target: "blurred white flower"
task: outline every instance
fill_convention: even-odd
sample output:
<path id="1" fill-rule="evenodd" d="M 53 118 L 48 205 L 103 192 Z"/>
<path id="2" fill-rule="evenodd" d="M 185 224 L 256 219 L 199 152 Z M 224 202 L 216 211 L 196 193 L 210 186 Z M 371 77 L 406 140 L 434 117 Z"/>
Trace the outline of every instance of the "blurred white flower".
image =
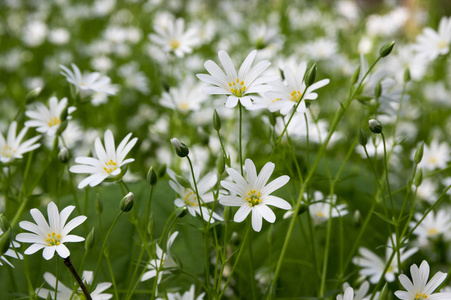
<path id="1" fill-rule="evenodd" d="M 351 292 L 353 293 L 349 292 L 347 293 L 350 294 L 354 297 L 353 300 L 370 300 L 371 296 L 371 293 L 367 294 L 369 290 L 370 286 L 369 282 L 368 281 L 364 281 L 361 285 L 359 289 L 354 293 L 354 291 L 348 283 L 346 281 L 343 285 L 343 291 L 345 291 L 345 295 L 349 288 L 353 291 Z M 343 294 L 339 294 L 336 299 L 339 300 L 346 300 L 346 296 L 342 295 Z M 379 298 L 379 293 L 378 291 L 375 295 L 374 300 L 378 300 Z"/>
<path id="2" fill-rule="evenodd" d="M 23 36 L 22 38 L 25 44 L 30 47 L 37 47 L 41 45 L 45 40 L 47 36 L 48 30 L 47 25 L 43 22 L 39 20 L 32 20 L 26 24 L 24 28 Z"/>
<path id="3" fill-rule="evenodd" d="M 15 159 L 20 159 L 23 157 L 22 154 L 31 151 L 40 147 L 40 144 L 36 143 L 40 136 L 36 136 L 22 143 L 22 139 L 25 137 L 28 127 L 24 127 L 16 137 L 17 122 L 15 120 L 10 124 L 7 135 L 6 140 L 0 131 L 0 162 L 7 163 Z"/>
<path id="4" fill-rule="evenodd" d="M 22 221 L 18 224 L 22 229 L 32 232 L 30 233 L 18 233 L 15 240 L 25 243 L 33 243 L 25 250 L 24 254 L 29 255 L 33 254 L 43 248 L 43 257 L 47 260 L 51 259 L 54 255 L 55 251 L 63 258 L 67 258 L 70 254 L 69 249 L 63 244 L 69 242 L 80 242 L 86 240 L 82 237 L 68 234 L 68 233 L 78 226 L 86 220 L 87 216 L 80 216 L 76 217 L 66 224 L 68 217 L 75 208 L 75 206 L 68 206 L 59 213 L 57 206 L 54 202 L 50 202 L 47 206 L 48 216 L 48 224 L 42 213 L 36 208 L 31 209 L 30 212 L 36 224 L 28 221 Z"/>
<path id="5" fill-rule="evenodd" d="M 182 294 L 178 293 L 168 293 L 167 295 L 167 299 L 170 300 L 202 300 L 204 297 L 205 293 L 200 294 L 198 297 L 195 297 L 195 286 L 196 285 L 192 284 L 189 290 Z M 157 300 L 165 300 L 162 298 L 157 298 Z"/>
<path id="6" fill-rule="evenodd" d="M 430 144 L 431 145 L 424 144 L 424 152 L 423 157 L 420 163 L 418 164 L 418 168 L 422 168 L 429 171 L 432 171 L 436 169 L 442 169 L 446 168 L 450 159 L 450 148 L 446 141 L 441 143 L 435 138 Z"/>
<path id="7" fill-rule="evenodd" d="M 418 59 L 425 59 L 431 61 L 438 57 L 440 55 L 446 55 L 449 51 L 449 45 L 451 41 L 451 17 L 442 17 L 439 24 L 437 33 L 434 29 L 428 27 L 424 28 L 422 33 L 417 37 L 417 43 L 413 45 L 413 49 L 417 52 Z"/>
<path id="8" fill-rule="evenodd" d="M 125 80 L 124 84 L 128 87 L 137 90 L 143 94 L 147 95 L 149 92 L 149 80 L 146 76 L 145 73 L 139 70 L 139 65 L 135 62 L 131 62 L 121 66 L 118 70 L 118 74 Z"/>
<path id="9" fill-rule="evenodd" d="M 159 102 L 162 106 L 185 113 L 192 111 L 199 111 L 202 103 L 208 99 L 208 96 L 202 93 L 202 89 L 206 86 L 202 83 L 197 83 L 190 77 L 184 79 L 178 87 L 171 87 L 168 92 L 164 92 Z"/>
<path id="10" fill-rule="evenodd" d="M 1 261 L 2 260 L 10 266 L 14 268 L 14 266 L 9 262 L 10 261 L 6 258 L 9 257 L 21 260 L 23 259 L 23 255 L 22 254 L 15 251 L 14 248 L 18 249 L 20 246 L 20 244 L 19 243 L 15 241 L 11 241 L 9 248 L 4 254 L 0 256 L 0 266 L 4 266 L 3 265 Z M 2 229 L 1 228 L 0 231 L 0 237 L 3 233 Z"/>
<path id="11" fill-rule="evenodd" d="M 439 209 L 435 214 L 433 210 L 428 214 L 418 226 L 413 233 L 413 234 L 417 235 L 419 245 L 423 247 L 430 245 L 430 240 L 433 240 L 442 235 L 445 241 L 451 241 L 451 215 L 449 214 L 449 210 Z M 416 222 L 412 222 L 408 225 L 413 229 L 417 224 L 423 217 L 423 214 L 419 213 L 415 213 L 415 218 Z"/>
<path id="12" fill-rule="evenodd" d="M 52 29 L 49 33 L 48 40 L 52 43 L 56 45 L 63 45 L 68 43 L 70 39 L 70 33 L 67 29 L 63 28 L 54 28 L 56 29 Z"/>
<path id="13" fill-rule="evenodd" d="M 313 198 L 310 203 L 309 207 L 310 215 L 316 226 L 326 221 L 331 217 L 334 218 L 338 217 L 342 217 L 348 213 L 347 209 L 345 204 L 336 205 L 337 197 L 336 195 L 324 197 L 324 195 L 319 191 L 315 191 Z M 304 194 L 304 198 L 308 197 Z"/>

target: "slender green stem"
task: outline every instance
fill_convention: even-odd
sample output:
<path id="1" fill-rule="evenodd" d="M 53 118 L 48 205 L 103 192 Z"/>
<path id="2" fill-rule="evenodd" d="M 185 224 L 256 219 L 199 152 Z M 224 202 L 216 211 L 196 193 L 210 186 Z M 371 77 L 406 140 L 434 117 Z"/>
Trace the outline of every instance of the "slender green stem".
<path id="1" fill-rule="evenodd" d="M 73 266 L 70 259 L 70 256 L 68 256 L 68 257 L 64 259 L 64 263 L 69 269 L 75 278 L 77 282 L 82 290 L 87 300 L 92 300 L 91 296 L 83 282 Z M 55 300 L 56 300 L 57 289 L 57 285 L 55 288 Z M 57 284 L 58 282 L 58 274 L 57 276 Z M 59 263 L 58 262 L 57 269 L 59 265 Z"/>
<path id="2" fill-rule="evenodd" d="M 149 218 L 151 205 L 152 196 L 153 196 L 154 187 L 152 184 L 150 188 L 150 192 L 149 196 L 145 213 L 145 216 L 143 221 L 144 225 L 142 226 L 147 226 L 148 222 L 149 222 Z"/>
<path id="3" fill-rule="evenodd" d="M 256 299 L 257 294 L 256 296 L 255 280 L 255 276 L 253 260 L 252 238 L 252 236 L 251 235 L 248 242 L 248 250 L 249 260 L 248 258 L 249 264 L 249 275 L 252 298 L 252 299 Z M 251 220 L 249 219 L 247 223 L 248 223 L 248 231 L 251 231 Z"/>
<path id="4" fill-rule="evenodd" d="M 205 230 L 205 222 L 206 222 L 204 218 L 203 213 L 202 205 L 205 205 L 199 194 L 196 180 L 194 170 L 193 165 L 190 158 L 189 159 L 189 155 L 187 155 L 186 158 L 187 158 L 189 163 L 192 176 L 193 183 L 195 188 L 196 195 L 199 202 L 199 209 L 202 220 L 203 220 L 204 228 Z"/>
<path id="5" fill-rule="evenodd" d="M 105 258 L 107 263 L 107 265 L 110 275 L 113 287 L 113 289 L 115 296 L 116 299 L 120 299 L 119 296 L 116 282 L 114 274 L 111 263 L 109 258 L 109 254 L 105 254 Z M 105 251 L 108 252 L 110 251 Z"/>
<path id="6" fill-rule="evenodd" d="M 243 171 L 243 162 L 242 137 L 242 105 L 240 101 L 239 103 L 239 157 L 241 174 L 243 177 L 244 172 Z"/>

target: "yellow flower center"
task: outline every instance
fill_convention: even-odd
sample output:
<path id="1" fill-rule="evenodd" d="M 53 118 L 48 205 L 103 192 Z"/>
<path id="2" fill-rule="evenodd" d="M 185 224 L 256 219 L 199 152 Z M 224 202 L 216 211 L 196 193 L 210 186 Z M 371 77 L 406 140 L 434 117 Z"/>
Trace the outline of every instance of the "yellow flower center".
<path id="1" fill-rule="evenodd" d="M 185 204 L 193 206 L 198 206 L 203 204 L 199 203 L 196 193 L 191 189 L 187 188 L 185 190 L 185 195 L 184 200 Z"/>
<path id="2" fill-rule="evenodd" d="M 4 157 L 12 158 L 11 157 L 18 151 L 16 150 L 11 147 L 7 145 L 9 144 L 5 144 L 3 147 L 1 154 Z"/>
<path id="3" fill-rule="evenodd" d="M 252 190 L 251 190 L 247 193 L 248 195 L 248 197 L 246 199 L 251 207 L 255 206 L 261 203 L 261 201 L 262 201 L 260 197 L 261 197 L 260 191 Z"/>
<path id="4" fill-rule="evenodd" d="M 62 234 L 57 234 L 54 232 L 50 233 L 52 234 L 48 233 L 47 236 L 49 237 L 45 240 L 48 244 L 48 246 L 56 246 L 60 245 L 61 235 Z"/>
<path id="5" fill-rule="evenodd" d="M 170 41 L 169 44 L 172 49 L 175 50 L 178 48 L 179 48 L 180 44 L 180 42 L 176 39 L 174 39 Z"/>
<path id="6" fill-rule="evenodd" d="M 325 217 L 325 214 L 322 212 L 318 212 L 315 214 L 319 217 Z"/>
<path id="7" fill-rule="evenodd" d="M 105 164 L 106 165 L 102 168 L 109 174 L 117 169 L 117 163 L 111 159 L 103 164 Z"/>
<path id="8" fill-rule="evenodd" d="M 428 159 L 429 163 L 434 164 L 436 164 L 438 161 L 437 157 L 433 156 Z"/>
<path id="9" fill-rule="evenodd" d="M 48 123 L 47 123 L 49 127 L 52 127 L 60 124 L 61 122 L 61 120 L 57 117 L 56 116 L 51 118 L 50 119 Z"/>
<path id="10" fill-rule="evenodd" d="M 441 50 L 441 49 L 445 49 L 448 45 L 448 43 L 444 40 L 439 40 L 441 41 L 437 42 L 436 47 L 437 45 L 437 48 Z"/>
<path id="11" fill-rule="evenodd" d="M 179 109 L 182 110 L 188 110 L 189 108 L 189 106 L 187 102 L 183 102 L 179 103 Z"/>
<path id="12" fill-rule="evenodd" d="M 273 103 L 281 100 L 281 98 L 277 98 L 275 99 L 272 100 Z"/>
<path id="13" fill-rule="evenodd" d="M 428 232 L 427 230 L 429 236 L 433 236 L 438 234 L 438 232 L 439 232 L 437 228 L 430 228 L 429 230 L 428 228 Z"/>
<path id="14" fill-rule="evenodd" d="M 290 100 L 294 102 L 299 102 L 302 96 L 302 93 L 298 90 L 294 90 L 296 91 L 292 91 L 291 95 Z"/>
<path id="15" fill-rule="evenodd" d="M 428 297 L 428 295 L 420 293 L 416 293 L 415 298 L 416 299 L 427 299 Z"/>
<path id="16" fill-rule="evenodd" d="M 244 81 L 240 81 L 238 77 L 236 80 L 237 81 L 229 82 L 228 84 L 230 88 L 231 93 L 237 97 L 241 97 L 245 94 L 246 86 L 244 85 Z"/>

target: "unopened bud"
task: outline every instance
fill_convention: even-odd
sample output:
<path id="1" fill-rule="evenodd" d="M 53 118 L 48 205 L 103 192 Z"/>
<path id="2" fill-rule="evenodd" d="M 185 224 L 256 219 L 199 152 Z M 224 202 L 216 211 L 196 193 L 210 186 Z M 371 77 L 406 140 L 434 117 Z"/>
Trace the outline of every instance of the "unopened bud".
<path id="1" fill-rule="evenodd" d="M 66 107 L 61 111 L 60 118 L 61 122 L 65 121 L 65 119 L 66 121 L 69 113 L 68 110 L 70 108 Z"/>
<path id="2" fill-rule="evenodd" d="M 102 214 L 103 210 L 103 204 L 100 198 L 99 197 L 98 193 L 96 196 L 96 213 L 100 216 Z"/>
<path id="3" fill-rule="evenodd" d="M 131 210 L 133 206 L 134 194 L 130 192 L 125 196 L 123 197 L 120 203 L 120 208 L 123 212 L 127 212 Z"/>
<path id="4" fill-rule="evenodd" d="M 149 217 L 149 219 L 147 229 L 148 234 L 151 236 L 154 234 L 155 228 L 155 222 L 153 217 L 153 213 L 151 213 Z"/>
<path id="5" fill-rule="evenodd" d="M 365 132 L 362 128 L 360 128 L 358 136 L 358 138 L 360 145 L 364 146 L 365 147 L 367 143 L 367 136 Z"/>
<path id="6" fill-rule="evenodd" d="M 415 176 L 414 183 L 415 186 L 418 187 L 421 185 L 423 178 L 423 174 L 422 169 L 419 169 L 416 174 Z"/>
<path id="7" fill-rule="evenodd" d="M 182 158 L 185 157 L 189 154 L 189 150 L 186 144 L 182 143 L 176 138 L 172 138 L 171 141 L 172 144 L 175 150 L 177 155 Z"/>
<path id="8" fill-rule="evenodd" d="M 388 288 L 387 283 L 385 283 L 379 296 L 379 300 L 388 300 Z"/>
<path id="9" fill-rule="evenodd" d="M 10 224 L 9 222 L 3 214 L 1 214 L 0 217 L 0 229 L 2 232 L 6 232 L 9 228 L 10 230 Z"/>
<path id="10" fill-rule="evenodd" d="M 147 174 L 147 182 L 152 186 L 156 185 L 158 178 L 156 173 L 152 165 L 149 170 Z"/>
<path id="11" fill-rule="evenodd" d="M 166 172 L 166 164 L 162 164 L 158 169 L 157 174 L 158 172 L 158 177 L 160 178 L 164 176 Z"/>
<path id="12" fill-rule="evenodd" d="M 42 87 L 37 87 L 35 88 L 26 94 L 25 100 L 26 104 L 29 104 L 35 101 L 39 96 L 42 90 Z"/>
<path id="13" fill-rule="evenodd" d="M 215 108 L 213 115 L 213 128 L 217 131 L 219 131 L 221 127 L 221 121 L 219 116 Z"/>
<path id="14" fill-rule="evenodd" d="M 411 79 L 411 75 L 410 70 L 411 69 L 407 68 L 404 73 L 404 82 L 406 83 L 410 81 Z"/>
<path id="15" fill-rule="evenodd" d="M 305 77 L 305 83 L 306 87 L 308 87 L 312 85 L 315 82 L 317 69 L 316 66 L 316 64 L 313 64 L 310 69 L 306 72 Z"/>
<path id="16" fill-rule="evenodd" d="M 415 164 L 419 164 L 421 161 L 423 157 L 424 149 L 424 142 L 425 141 L 421 142 L 416 151 L 414 158 L 414 162 Z"/>
<path id="17" fill-rule="evenodd" d="M 355 71 L 354 72 L 351 78 L 351 84 L 354 85 L 358 81 L 360 73 L 361 66 L 359 65 Z"/>
<path id="18" fill-rule="evenodd" d="M 356 227 L 360 227 L 362 221 L 361 214 L 359 210 L 356 210 L 354 213 L 353 220 Z"/>
<path id="19" fill-rule="evenodd" d="M 176 174 L 175 176 L 178 183 L 184 187 L 185 188 L 189 189 L 191 188 L 191 184 L 189 180 L 181 176 Z"/>
<path id="20" fill-rule="evenodd" d="M 218 174 L 222 175 L 224 173 L 225 169 L 225 160 L 226 160 L 223 154 L 221 154 L 218 159 L 218 160 L 217 166 Z"/>
<path id="21" fill-rule="evenodd" d="M 88 235 L 85 241 L 85 250 L 88 251 L 92 249 L 95 243 L 95 228 L 92 228 L 92 229 Z"/>
<path id="22" fill-rule="evenodd" d="M 59 155 L 58 153 L 58 158 L 61 163 L 65 163 L 64 164 L 68 162 L 70 157 L 70 154 L 67 148 L 66 147 L 62 147 L 60 150 Z"/>
<path id="23" fill-rule="evenodd" d="M 380 48 L 379 53 L 380 57 L 385 57 L 391 53 L 394 47 L 395 43 L 396 42 L 392 41 L 388 43 L 387 43 Z"/>
<path id="24" fill-rule="evenodd" d="M 2 233 L 2 234 L 0 237 L 0 256 L 1 256 L 9 249 L 11 241 L 11 230 L 9 227 L 9 229 Z"/>
<path id="25" fill-rule="evenodd" d="M 370 119 L 372 120 L 369 120 L 369 127 L 372 132 L 378 134 L 382 133 L 383 127 L 382 129 L 382 125 L 378 120 L 374 119 Z"/>
<path id="26" fill-rule="evenodd" d="M 181 207 L 178 207 L 176 210 L 175 214 L 177 218 L 182 218 L 186 215 L 187 209 L 187 207 L 185 206 Z"/>
<path id="27" fill-rule="evenodd" d="M 381 96 L 382 92 L 382 88 L 381 81 L 380 81 L 376 84 L 374 94 L 375 92 L 375 98 L 377 99 Z"/>
<path id="28" fill-rule="evenodd" d="M 67 127 L 68 126 L 68 122 L 69 121 L 65 120 L 59 125 L 57 132 L 56 131 L 56 136 L 60 136 L 64 131 Z"/>

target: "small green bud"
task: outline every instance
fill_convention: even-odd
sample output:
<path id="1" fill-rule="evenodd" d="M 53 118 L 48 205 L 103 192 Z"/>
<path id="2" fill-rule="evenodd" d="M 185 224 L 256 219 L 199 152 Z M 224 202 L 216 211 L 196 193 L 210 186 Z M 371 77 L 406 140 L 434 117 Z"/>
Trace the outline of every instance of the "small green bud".
<path id="1" fill-rule="evenodd" d="M 395 43 L 395 41 L 391 41 L 391 42 L 385 44 L 380 48 L 379 52 L 379 56 L 381 57 L 385 57 L 389 55 L 392 51 L 394 47 Z"/>
<path id="2" fill-rule="evenodd" d="M 355 210 L 353 218 L 354 223 L 356 227 L 360 227 L 360 226 L 362 222 L 361 214 L 359 210 Z"/>
<path id="3" fill-rule="evenodd" d="M 67 148 L 66 147 L 62 147 L 60 150 L 59 155 L 58 153 L 58 158 L 61 163 L 65 163 L 64 164 L 68 162 L 70 157 L 70 154 Z"/>
<path id="4" fill-rule="evenodd" d="M 383 127 L 382 129 L 382 125 L 378 120 L 374 119 L 370 119 L 372 120 L 369 120 L 369 127 L 372 132 L 378 134 L 382 133 Z"/>
<path id="5" fill-rule="evenodd" d="M 37 87 L 26 94 L 25 100 L 26 104 L 29 104 L 35 101 L 39 96 L 42 90 L 42 87 Z"/>
<path id="6" fill-rule="evenodd" d="M 270 113 L 269 120 L 271 125 L 274 126 L 275 126 L 277 122 L 277 118 L 276 114 L 272 113 L 271 115 Z"/>
<path id="7" fill-rule="evenodd" d="M 1 256 L 9 249 L 11 241 L 11 230 L 9 227 L 9 229 L 2 233 L 0 237 L 0 256 Z"/>
<path id="8" fill-rule="evenodd" d="M 306 87 L 308 87 L 310 86 L 315 82 L 317 69 L 316 64 L 316 63 L 312 65 L 310 69 L 306 72 L 305 77 L 305 83 Z"/>
<path id="9" fill-rule="evenodd" d="M 388 288 L 387 283 L 385 283 L 379 296 L 379 300 L 388 300 Z"/>
<path id="10" fill-rule="evenodd" d="M 61 111 L 60 118 L 61 122 L 65 121 L 65 119 L 66 121 L 69 113 L 68 111 L 68 107 L 66 107 Z"/>
<path id="11" fill-rule="evenodd" d="M 424 149 L 424 142 L 425 141 L 421 142 L 416 151 L 414 158 L 414 162 L 415 164 L 419 164 L 421 161 L 423 157 Z"/>
<path id="12" fill-rule="evenodd" d="M 218 174 L 222 175 L 224 173 L 225 169 L 225 160 L 226 160 L 223 154 L 221 154 L 218 159 L 218 160 L 217 166 Z"/>
<path id="13" fill-rule="evenodd" d="M 365 132 L 362 128 L 360 128 L 358 136 L 358 138 L 360 145 L 365 146 L 366 146 L 367 142 L 367 136 Z"/>
<path id="14" fill-rule="evenodd" d="M 178 207 L 176 210 L 175 214 L 177 218 L 182 218 L 186 215 L 187 209 L 187 207 L 185 206 L 181 207 Z"/>
<path id="15" fill-rule="evenodd" d="M 176 174 L 175 176 L 177 180 L 177 182 L 185 188 L 189 189 L 191 188 L 191 184 L 189 180 L 181 176 Z"/>
<path id="16" fill-rule="evenodd" d="M 219 131 L 221 128 L 221 121 L 219 116 L 215 108 L 213 115 L 213 128 L 217 131 Z"/>
<path id="17" fill-rule="evenodd" d="M 59 125 L 57 132 L 56 131 L 56 136 L 60 136 L 64 131 L 67 128 L 68 122 L 69 121 L 65 120 Z"/>
<path id="18" fill-rule="evenodd" d="M 147 229 L 148 234 L 151 236 L 154 234 L 155 228 L 155 222 L 153 217 L 153 213 L 151 213 L 149 217 L 149 219 Z"/>
<path id="19" fill-rule="evenodd" d="M 359 65 L 355 71 L 354 72 L 351 78 L 351 83 L 352 85 L 356 84 L 359 78 L 361 66 Z"/>
<path id="20" fill-rule="evenodd" d="M 147 174 L 147 182 L 152 186 L 156 185 L 158 178 L 153 166 L 151 166 Z"/>
<path id="21" fill-rule="evenodd" d="M 96 200 L 96 213 L 100 216 L 102 214 L 103 210 L 103 204 L 100 198 L 99 199 L 99 195 L 97 193 Z"/>
<path id="22" fill-rule="evenodd" d="M 125 196 L 123 197 L 120 203 L 120 209 L 124 212 L 129 212 L 132 208 L 133 206 L 134 194 L 130 192 Z"/>
<path id="23" fill-rule="evenodd" d="M 85 250 L 88 251 L 92 249 L 95 243 L 95 228 L 92 228 L 92 229 L 88 235 L 85 241 Z"/>
<path id="24" fill-rule="evenodd" d="M 404 73 L 404 82 L 406 82 L 406 83 L 410 81 L 411 79 L 411 75 L 410 70 L 411 69 L 407 68 Z"/>
<path id="25" fill-rule="evenodd" d="M 419 169 L 416 174 L 414 180 L 414 184 L 417 188 L 418 187 L 421 185 L 423 178 L 423 173 L 422 169 Z"/>
<path id="26" fill-rule="evenodd" d="M 380 98 L 380 97 L 382 93 L 382 88 L 381 81 L 380 81 L 376 84 L 374 94 L 375 92 L 375 97 L 376 99 Z"/>
<path id="27" fill-rule="evenodd" d="M 157 173 L 159 178 L 164 177 L 164 176 L 166 172 L 166 164 L 163 164 L 158 168 Z"/>
<path id="28" fill-rule="evenodd" d="M 3 214 L 0 214 L 0 229 L 2 232 L 6 232 L 11 227 L 9 222 Z"/>
<path id="29" fill-rule="evenodd" d="M 52 296 L 51 295 L 53 294 L 49 293 L 48 294 L 46 300 L 53 300 Z M 37 299 L 37 298 L 36 297 L 36 299 Z"/>
<path id="30" fill-rule="evenodd" d="M 172 138 L 171 141 L 172 144 L 175 150 L 177 155 L 182 158 L 185 157 L 189 154 L 189 150 L 186 144 L 182 143 L 176 138 Z"/>

